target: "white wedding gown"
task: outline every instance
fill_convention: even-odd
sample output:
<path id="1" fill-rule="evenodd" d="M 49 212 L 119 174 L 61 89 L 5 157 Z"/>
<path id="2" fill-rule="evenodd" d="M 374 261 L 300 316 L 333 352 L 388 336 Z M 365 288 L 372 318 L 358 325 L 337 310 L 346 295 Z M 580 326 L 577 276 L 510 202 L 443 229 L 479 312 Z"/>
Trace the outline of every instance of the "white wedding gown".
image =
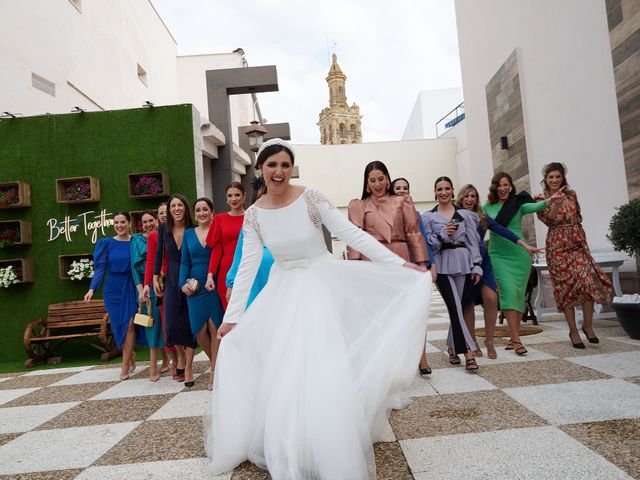
<path id="1" fill-rule="evenodd" d="M 249 208 L 245 213 L 243 255 L 224 321 L 238 325 L 222 340 L 217 360 L 210 423 L 206 430 L 206 445 L 213 473 L 229 471 L 247 459 L 270 472 L 273 480 L 353 480 L 376 479 L 372 442 L 378 441 L 385 426 L 390 409 L 407 403 L 401 392 L 407 389 L 415 375 L 424 343 L 431 291 L 431 275 L 402 267 L 404 261 L 351 223 L 318 191 L 307 189 L 290 205 L 277 209 Z M 336 236 L 374 261 L 338 261 L 327 252 L 321 228 L 322 223 Z M 247 310 L 243 312 L 263 251 L 263 242 L 276 258 L 267 285 Z"/>

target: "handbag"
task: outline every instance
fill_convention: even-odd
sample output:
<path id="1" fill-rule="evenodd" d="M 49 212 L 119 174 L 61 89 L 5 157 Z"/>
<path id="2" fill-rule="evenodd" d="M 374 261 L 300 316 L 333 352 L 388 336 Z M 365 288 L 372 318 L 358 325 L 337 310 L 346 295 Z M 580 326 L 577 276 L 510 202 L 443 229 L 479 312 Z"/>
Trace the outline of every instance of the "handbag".
<path id="1" fill-rule="evenodd" d="M 194 294 L 195 293 L 198 291 L 199 286 L 199 282 L 197 279 L 193 278 L 188 278 L 186 282 L 188 284 Z"/>
<path id="2" fill-rule="evenodd" d="M 145 327 L 152 327 L 154 323 L 152 312 L 150 299 L 146 301 L 147 310 L 148 314 L 142 314 L 142 303 L 139 303 L 138 311 L 134 317 L 134 324 L 139 325 Z"/>

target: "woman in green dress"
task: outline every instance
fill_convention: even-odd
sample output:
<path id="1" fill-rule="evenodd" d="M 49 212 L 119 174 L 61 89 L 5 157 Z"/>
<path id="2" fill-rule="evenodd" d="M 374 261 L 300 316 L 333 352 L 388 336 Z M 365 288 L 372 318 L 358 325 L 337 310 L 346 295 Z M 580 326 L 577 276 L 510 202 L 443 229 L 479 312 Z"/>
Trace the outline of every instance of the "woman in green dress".
<path id="1" fill-rule="evenodd" d="M 526 288 L 531 269 L 531 259 L 528 252 L 509 240 L 491 231 L 489 243 L 489 254 L 498 286 L 500 306 L 507 320 L 511 338 L 506 348 L 513 351 L 519 355 L 525 355 L 527 350 L 520 340 L 519 333 L 520 321 L 525 308 L 525 298 Z M 517 193 L 511 176 L 505 172 L 498 172 L 492 179 L 489 190 L 488 201 L 483 207 L 485 213 L 501 225 L 509 229 L 519 238 L 524 240 L 521 228 L 522 215 L 543 211 L 548 206 L 553 206 L 563 195 L 562 190 L 543 201 L 535 202 L 527 192 Z"/>

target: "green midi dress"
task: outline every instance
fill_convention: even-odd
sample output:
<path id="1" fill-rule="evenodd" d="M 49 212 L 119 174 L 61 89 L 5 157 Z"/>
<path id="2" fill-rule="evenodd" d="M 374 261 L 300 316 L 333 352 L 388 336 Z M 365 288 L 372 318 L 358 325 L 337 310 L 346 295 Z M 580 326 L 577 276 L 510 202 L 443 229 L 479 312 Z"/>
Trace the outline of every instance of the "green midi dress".
<path id="1" fill-rule="evenodd" d="M 517 244 L 491 231 L 490 233 L 488 250 L 498 288 L 500 306 L 501 310 L 515 310 L 523 313 L 525 309 L 525 293 L 531 269 L 531 258 L 526 250 L 522 248 Z M 543 211 L 547 206 L 546 200 L 535 203 L 528 203 L 522 204 L 507 226 L 518 238 L 524 240 L 521 228 L 522 215 Z M 483 207 L 485 213 L 494 220 L 502 208 L 502 203 L 491 204 L 487 203 Z"/>

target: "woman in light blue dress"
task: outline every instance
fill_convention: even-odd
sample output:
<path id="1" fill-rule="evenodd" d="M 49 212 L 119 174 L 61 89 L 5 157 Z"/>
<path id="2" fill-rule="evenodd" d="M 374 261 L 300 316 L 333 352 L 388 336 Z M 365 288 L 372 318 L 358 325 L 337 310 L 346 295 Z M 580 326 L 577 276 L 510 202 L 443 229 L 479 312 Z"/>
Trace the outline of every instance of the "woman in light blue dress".
<path id="1" fill-rule="evenodd" d="M 142 228 L 145 233 L 133 235 L 131 239 L 131 270 L 135 285 L 138 291 L 138 301 L 142 303 L 142 313 L 149 314 L 147 308 L 147 303 L 144 299 L 143 288 L 147 255 L 147 240 L 148 234 L 155 231 L 157 227 L 157 221 L 154 211 L 148 210 L 142 214 L 141 218 Z M 150 381 L 154 382 L 158 381 L 160 374 L 157 365 L 157 361 L 158 355 L 165 346 L 160 310 L 157 304 L 157 298 L 154 291 L 150 289 L 149 294 L 149 302 L 151 306 L 151 314 L 153 318 L 153 325 L 150 327 L 143 327 L 144 332 L 150 351 L 150 366 L 149 377 Z"/>
<path id="2" fill-rule="evenodd" d="M 180 265 L 179 284 L 187 299 L 191 332 L 211 360 L 211 371 L 209 385 L 212 384 L 219 341 L 217 339 L 217 327 L 221 324 L 224 311 L 216 291 L 208 291 L 205 287 L 211 252 L 206 242 L 207 235 L 213 218 L 213 204 L 210 199 L 203 197 L 196 200 L 194 207 L 194 211 L 198 226 L 185 231 Z M 188 348 L 185 372 L 185 386 L 190 387 L 194 385 L 192 368 L 193 350 Z M 192 281 L 197 280 L 197 285 Z"/>
<path id="3" fill-rule="evenodd" d="M 248 298 L 247 304 L 245 308 L 248 308 L 266 284 L 268 280 L 271 268 L 274 262 L 274 258 L 265 245 L 264 247 L 262 259 Z M 226 280 L 227 294 L 227 301 L 229 300 L 234 285 L 235 279 L 242 256 L 244 235 L 244 230 L 241 229 L 232 265 L 227 274 Z"/>

